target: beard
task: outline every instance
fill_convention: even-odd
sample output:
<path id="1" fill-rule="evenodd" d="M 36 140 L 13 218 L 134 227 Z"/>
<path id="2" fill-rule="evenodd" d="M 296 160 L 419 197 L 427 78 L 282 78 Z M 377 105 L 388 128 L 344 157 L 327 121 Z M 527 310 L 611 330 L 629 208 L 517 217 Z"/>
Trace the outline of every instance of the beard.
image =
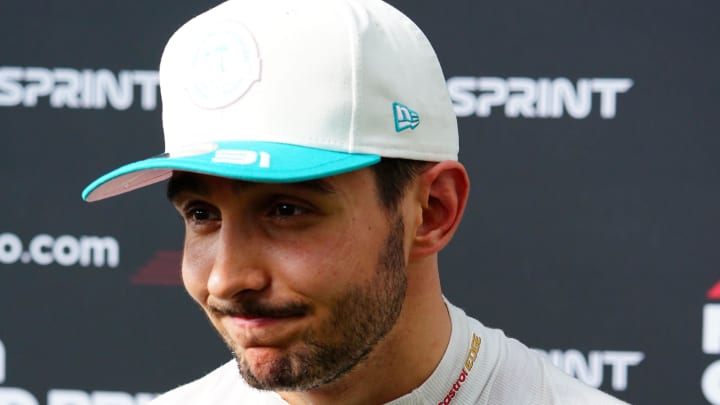
<path id="1" fill-rule="evenodd" d="M 404 224 L 400 215 L 396 215 L 378 259 L 376 270 L 369 281 L 342 293 L 332 307 L 329 318 L 319 327 L 306 330 L 301 337 L 299 349 L 288 351 L 263 366 L 265 373 L 255 373 L 247 360 L 227 336 L 222 336 L 236 357 L 240 374 L 249 385 L 257 389 L 283 391 L 308 391 L 335 381 L 350 371 L 365 359 L 394 326 L 401 311 L 407 288 L 407 276 L 405 270 L 404 245 Z M 288 315 L 309 313 L 312 309 L 301 303 L 293 303 L 280 308 L 269 308 L 252 301 L 237 302 L 246 312 L 261 315 Z"/>

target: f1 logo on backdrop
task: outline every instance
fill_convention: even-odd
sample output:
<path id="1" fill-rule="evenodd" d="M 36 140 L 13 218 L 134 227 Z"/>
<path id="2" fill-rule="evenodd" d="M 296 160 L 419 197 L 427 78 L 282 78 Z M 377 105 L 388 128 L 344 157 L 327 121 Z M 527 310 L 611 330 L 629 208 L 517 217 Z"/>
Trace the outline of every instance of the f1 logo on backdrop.
<path id="1" fill-rule="evenodd" d="M 130 280 L 132 284 L 148 286 L 182 286 L 181 268 L 183 255 L 182 251 L 166 250 L 162 250 L 156 252 L 135 274 L 131 275 Z"/>
<path id="2" fill-rule="evenodd" d="M 633 80 L 628 78 L 581 78 L 575 83 L 566 78 L 543 78 L 513 77 L 509 78 L 493 77 L 479 77 L 459 76 L 448 79 L 447 84 L 456 115 L 460 117 L 476 116 L 481 117 L 489 117 L 493 112 L 497 113 L 501 111 L 508 118 L 559 118 L 566 116 L 577 119 L 588 118 L 593 111 L 593 100 L 599 101 L 599 116 L 605 119 L 615 118 L 617 111 L 617 100 L 619 95 L 627 92 L 634 84 Z"/>
<path id="3" fill-rule="evenodd" d="M 703 353 L 716 356 L 720 355 L 720 303 L 706 303 L 703 309 L 702 347 Z M 702 392 L 705 397 L 711 404 L 720 405 L 720 359 L 717 359 L 707 367 L 702 376 L 701 383 Z M 720 301 L 720 280 L 707 292 L 707 299 L 715 301 Z"/>

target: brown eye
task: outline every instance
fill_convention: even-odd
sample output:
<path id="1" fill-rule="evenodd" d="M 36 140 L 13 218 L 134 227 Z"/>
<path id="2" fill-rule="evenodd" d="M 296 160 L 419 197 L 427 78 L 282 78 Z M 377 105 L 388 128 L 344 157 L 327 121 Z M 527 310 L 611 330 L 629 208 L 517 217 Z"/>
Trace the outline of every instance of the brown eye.
<path id="1" fill-rule="evenodd" d="M 191 203 L 193 204 L 188 204 L 184 211 L 185 220 L 189 223 L 193 224 L 198 225 L 204 224 L 210 221 L 215 221 L 220 218 L 219 213 L 215 208 L 206 204 L 202 203 Z"/>
<path id="2" fill-rule="evenodd" d="M 193 220 L 198 221 L 202 221 L 209 220 L 210 218 L 210 214 L 209 210 L 200 208 L 194 208 L 189 212 L 189 217 Z"/>
<path id="3" fill-rule="evenodd" d="M 304 211 L 302 208 L 296 205 L 287 203 L 279 203 L 274 208 L 273 214 L 280 217 L 288 217 L 302 214 Z"/>

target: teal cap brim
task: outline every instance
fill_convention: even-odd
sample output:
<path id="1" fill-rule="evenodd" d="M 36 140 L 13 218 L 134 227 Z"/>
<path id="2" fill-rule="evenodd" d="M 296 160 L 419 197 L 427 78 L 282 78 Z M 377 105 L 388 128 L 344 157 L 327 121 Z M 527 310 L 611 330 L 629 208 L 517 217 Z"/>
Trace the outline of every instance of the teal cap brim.
<path id="1" fill-rule="evenodd" d="M 186 147 L 180 151 L 172 152 L 125 165 L 106 174 L 95 180 L 82 191 L 82 198 L 89 202 L 99 200 L 117 195 L 168 179 L 174 171 L 185 171 L 255 182 L 298 182 L 341 174 L 373 165 L 380 161 L 380 156 L 376 155 L 339 152 L 288 144 L 251 141 L 222 141 Z"/>

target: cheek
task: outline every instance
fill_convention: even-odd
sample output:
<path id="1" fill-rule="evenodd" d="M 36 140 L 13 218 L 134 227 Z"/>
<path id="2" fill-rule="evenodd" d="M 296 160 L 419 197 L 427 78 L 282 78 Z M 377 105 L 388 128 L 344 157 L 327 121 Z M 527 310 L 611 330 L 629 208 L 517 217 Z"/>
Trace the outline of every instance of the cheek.
<path id="1" fill-rule="evenodd" d="M 298 240 L 286 247 L 285 253 L 275 265 L 282 267 L 288 287 L 304 295 L 325 296 L 331 297 L 356 285 L 360 282 L 370 277 L 375 271 L 377 260 L 377 243 L 374 239 L 382 239 L 382 235 L 375 236 L 366 229 L 359 230 L 358 226 L 349 225 L 311 238 L 306 238 Z"/>
<path id="2" fill-rule="evenodd" d="M 201 305 L 205 303 L 208 294 L 207 289 L 207 283 L 213 263 L 213 254 L 212 247 L 207 244 L 196 241 L 190 240 L 186 238 L 184 246 L 181 272 L 184 286 L 191 297 Z"/>

